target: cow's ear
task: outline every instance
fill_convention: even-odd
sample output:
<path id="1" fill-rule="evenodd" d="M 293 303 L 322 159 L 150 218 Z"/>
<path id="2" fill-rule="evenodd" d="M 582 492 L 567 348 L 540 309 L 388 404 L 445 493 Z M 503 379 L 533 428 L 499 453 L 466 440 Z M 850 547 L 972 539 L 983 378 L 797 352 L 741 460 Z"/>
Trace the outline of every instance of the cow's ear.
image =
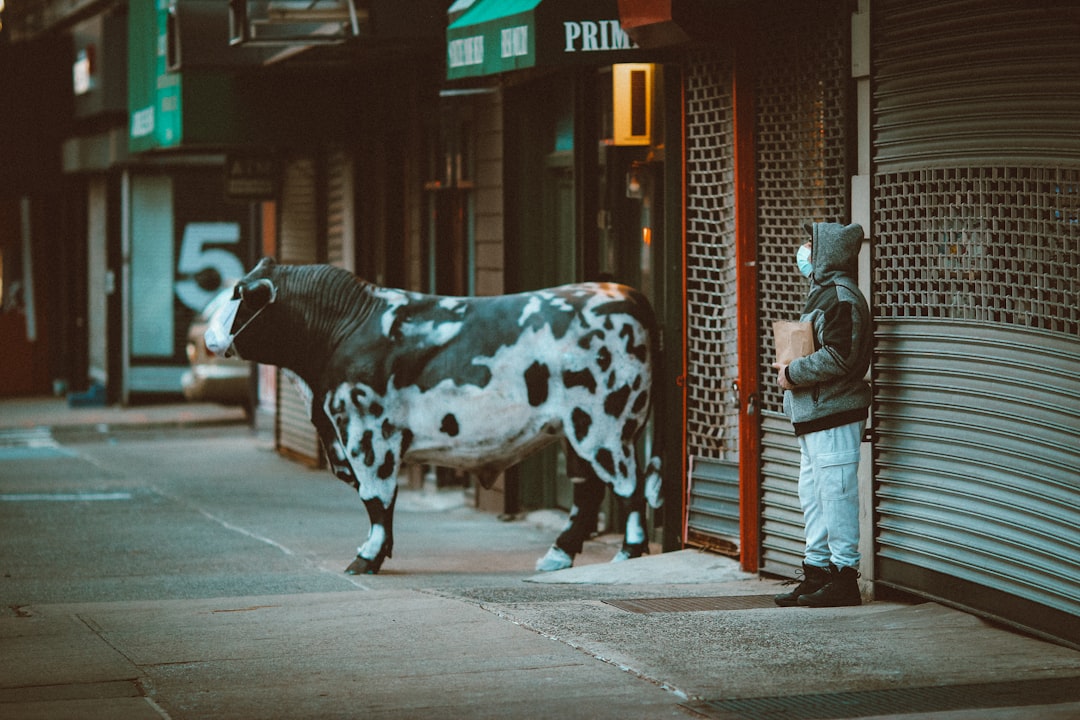
<path id="1" fill-rule="evenodd" d="M 260 309 L 276 300 L 277 293 L 277 289 L 271 280 L 263 278 L 255 281 L 240 288 L 243 301 L 249 304 L 255 309 Z"/>

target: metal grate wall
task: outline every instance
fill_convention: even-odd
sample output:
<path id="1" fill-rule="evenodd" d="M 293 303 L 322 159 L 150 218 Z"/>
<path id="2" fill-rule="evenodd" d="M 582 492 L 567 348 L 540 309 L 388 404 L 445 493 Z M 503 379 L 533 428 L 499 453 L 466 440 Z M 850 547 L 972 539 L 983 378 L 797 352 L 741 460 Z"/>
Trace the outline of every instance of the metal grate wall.
<path id="1" fill-rule="evenodd" d="M 733 121 L 731 84 L 732 68 L 727 54 L 701 52 L 690 58 L 685 76 L 687 192 L 686 202 L 687 328 L 688 375 L 687 386 L 687 451 L 693 463 L 688 503 L 687 535 L 691 543 L 731 550 L 739 535 L 738 475 L 738 402 L 731 389 L 737 375 L 734 233 Z"/>
<path id="2" fill-rule="evenodd" d="M 1074 3 L 1049 0 L 1020 4 L 1006 0 L 923 2 L 875 0 L 873 21 L 875 164 L 874 176 L 875 442 L 874 447 L 877 581 L 985 614 L 1080 647 L 1080 385 L 1077 339 L 1080 326 L 1080 97 L 1074 91 L 1080 84 L 1080 15 Z"/>
<path id="3" fill-rule="evenodd" d="M 686 139 L 687 189 L 686 207 L 687 243 L 688 358 L 689 372 L 687 419 L 688 452 L 696 458 L 738 461 L 737 435 L 738 404 L 732 400 L 731 386 L 736 377 L 736 325 L 733 203 L 734 199 L 731 74 L 731 61 L 717 53 L 702 53 L 690 60 L 686 78 Z"/>
<path id="4" fill-rule="evenodd" d="M 799 273 L 794 262 L 798 246 L 808 239 L 803 226 L 808 220 L 848 222 L 848 146 L 850 69 L 849 15 L 840 4 L 827 12 L 819 8 L 812 18 L 790 19 L 771 26 L 758 55 L 755 99 L 757 106 L 759 338 L 760 405 L 762 409 L 761 476 L 761 570 L 787 576 L 800 566 L 804 552 L 803 521 L 797 490 L 799 451 L 790 423 L 783 413 L 783 395 L 775 382 L 771 365 L 776 355 L 770 326 L 774 320 L 798 320 L 809 284 Z"/>
<path id="5" fill-rule="evenodd" d="M 762 339 L 760 365 L 762 376 L 770 380 L 776 373 L 771 367 L 775 354 L 771 330 L 772 321 L 798 319 L 806 297 L 809 282 L 800 275 L 795 264 L 796 249 L 809 239 L 802 225 L 808 221 L 848 222 L 848 90 L 850 85 L 849 34 L 847 14 L 839 12 L 832 19 L 818 17 L 822 25 L 812 32 L 807 26 L 773 28 L 759 54 L 756 98 L 757 110 L 759 323 L 759 335 Z M 773 381 L 761 383 L 761 406 L 765 412 L 783 414 L 783 394 Z"/>
<path id="6" fill-rule="evenodd" d="M 976 321 L 1044 330 L 1076 337 L 1080 332 L 1080 305 L 1076 301 L 1080 268 L 1080 168 L 965 167 L 886 173 L 876 178 L 876 249 L 875 304 L 880 318 L 900 319 L 929 318 Z"/>
<path id="7" fill-rule="evenodd" d="M 758 183 L 759 370 L 761 374 L 763 506 L 762 567 L 769 572 L 788 573 L 802 558 L 802 520 L 797 497 L 798 454 L 788 421 L 782 414 L 782 395 L 771 381 L 773 355 L 771 321 L 799 317 L 807 287 L 794 265 L 794 253 L 804 237 L 803 223 L 809 220 L 847 220 L 847 148 L 849 68 L 849 20 L 841 6 L 815 12 L 772 22 L 758 47 L 754 81 Z M 731 387 L 737 379 L 736 309 L 733 208 L 731 63 L 725 55 L 701 52 L 690 59 L 686 80 L 688 363 L 688 451 L 693 460 L 687 533 L 692 544 L 710 544 L 695 532 L 731 540 L 738 537 L 738 463 L 758 461 L 738 456 L 738 407 Z"/>

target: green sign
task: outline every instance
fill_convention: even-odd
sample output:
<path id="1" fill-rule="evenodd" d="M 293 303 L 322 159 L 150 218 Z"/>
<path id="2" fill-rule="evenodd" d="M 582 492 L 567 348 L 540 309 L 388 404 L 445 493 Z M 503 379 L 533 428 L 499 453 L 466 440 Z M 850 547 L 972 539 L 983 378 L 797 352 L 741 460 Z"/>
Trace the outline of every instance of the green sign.
<path id="1" fill-rule="evenodd" d="M 640 51 L 621 27 L 617 0 L 598 0 L 586 3 L 575 0 L 479 0 L 447 28 L 447 79 L 454 79 L 480 76 L 534 67 L 574 64 L 604 64 L 632 61 L 639 58 Z"/>
<path id="2" fill-rule="evenodd" d="M 180 74 L 167 71 L 167 29 L 169 0 L 130 0 L 128 12 L 128 98 L 129 120 L 128 150 L 134 153 L 153 149 L 177 147 L 183 139 Z"/>

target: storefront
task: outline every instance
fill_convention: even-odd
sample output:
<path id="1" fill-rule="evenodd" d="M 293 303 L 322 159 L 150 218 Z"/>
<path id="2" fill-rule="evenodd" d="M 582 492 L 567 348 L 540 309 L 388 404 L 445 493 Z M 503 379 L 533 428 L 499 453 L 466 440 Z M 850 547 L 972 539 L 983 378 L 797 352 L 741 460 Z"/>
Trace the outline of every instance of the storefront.
<path id="1" fill-rule="evenodd" d="M 1074 645 L 1080 645 L 1080 397 L 1077 338 L 1080 333 L 1080 134 L 1080 102 L 1073 90 L 1080 81 L 1080 18 L 1073 3 L 945 2 L 917 6 L 894 0 L 874 0 L 872 11 L 874 74 L 874 310 L 878 328 L 874 384 L 877 582 L 1009 622 Z"/>
<path id="2" fill-rule="evenodd" d="M 234 79 L 204 52 L 205 4 L 189 3 L 158 7 L 153 4 L 132 3 L 127 16 L 127 155 L 120 164 L 119 211 L 119 247 L 111 250 L 112 293 L 121 310 L 119 344 L 109 351 L 119 358 L 108 375 L 113 394 L 123 403 L 137 395 L 178 394 L 187 361 L 185 349 L 189 322 L 214 296 L 244 274 L 253 261 L 256 222 L 246 198 L 231 201 L 225 189 L 226 149 L 237 146 L 248 108 L 235 98 Z M 218 12 L 210 25 L 224 31 L 226 16 Z M 256 62 L 250 55 L 236 62 Z"/>
<path id="3" fill-rule="evenodd" d="M 764 3 L 628 0 L 620 3 L 625 28 L 642 43 L 666 48 L 682 67 L 680 107 L 683 112 L 684 184 L 681 189 L 685 323 L 683 474 L 687 509 L 681 524 L 683 543 L 739 556 L 745 569 L 787 575 L 799 566 L 802 556 L 801 514 L 797 497 L 798 450 L 772 377 L 771 322 L 799 315 L 807 288 L 792 259 L 807 220 L 846 221 L 850 216 L 852 97 L 850 9 L 839 3 Z"/>

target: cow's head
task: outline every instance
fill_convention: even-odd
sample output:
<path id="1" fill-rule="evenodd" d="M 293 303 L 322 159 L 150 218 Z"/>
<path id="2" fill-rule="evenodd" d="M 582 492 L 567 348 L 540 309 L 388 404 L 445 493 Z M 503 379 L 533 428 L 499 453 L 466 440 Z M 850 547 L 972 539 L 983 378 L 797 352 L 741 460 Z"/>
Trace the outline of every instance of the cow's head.
<path id="1" fill-rule="evenodd" d="M 207 348 L 215 354 L 227 356 L 237 352 L 246 357 L 243 351 L 244 339 L 240 337 L 244 333 L 255 334 L 256 328 L 252 326 L 277 299 L 278 290 L 272 275 L 276 264 L 273 258 L 263 258 L 257 266 L 236 284 L 231 302 L 222 306 L 210 319 L 204 337 Z M 239 337 L 240 346 L 236 345 Z"/>

